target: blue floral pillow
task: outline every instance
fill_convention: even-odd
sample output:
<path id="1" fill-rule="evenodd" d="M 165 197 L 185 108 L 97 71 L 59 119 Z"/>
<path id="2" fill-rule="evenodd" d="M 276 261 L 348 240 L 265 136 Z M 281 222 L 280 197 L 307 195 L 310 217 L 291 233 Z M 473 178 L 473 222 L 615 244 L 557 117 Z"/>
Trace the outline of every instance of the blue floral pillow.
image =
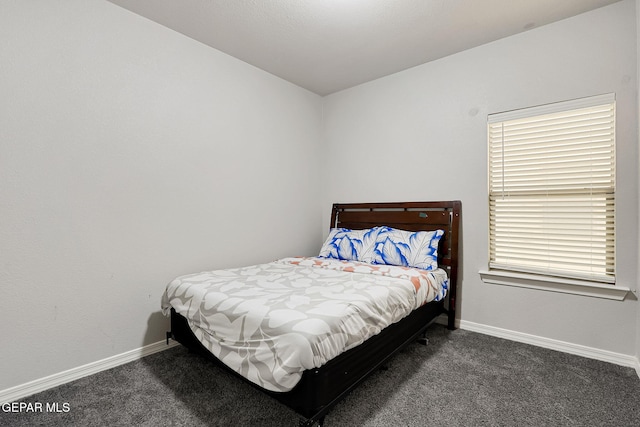
<path id="1" fill-rule="evenodd" d="M 332 228 L 328 237 L 322 246 L 319 257 L 332 258 L 344 260 L 352 260 L 361 261 L 367 259 L 372 259 L 372 252 L 378 231 L 378 228 L 358 230 L 354 230 L 343 228 Z"/>
<path id="2" fill-rule="evenodd" d="M 432 270 L 438 268 L 437 259 L 438 242 L 444 233 L 442 230 L 413 232 L 409 231 L 395 229 L 388 227 L 379 227 L 374 246 L 372 263 L 414 267 L 426 270 Z"/>

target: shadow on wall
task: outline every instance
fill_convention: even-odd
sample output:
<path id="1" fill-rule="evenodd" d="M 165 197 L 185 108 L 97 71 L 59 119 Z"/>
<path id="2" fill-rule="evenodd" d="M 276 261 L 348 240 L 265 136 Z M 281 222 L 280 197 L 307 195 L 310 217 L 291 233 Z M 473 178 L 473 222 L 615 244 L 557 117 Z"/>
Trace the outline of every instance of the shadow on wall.
<path id="1" fill-rule="evenodd" d="M 170 330 L 170 318 L 163 315 L 161 311 L 153 312 L 149 317 L 147 323 L 147 328 L 143 339 L 142 346 L 150 345 L 166 339 L 166 332 Z"/>

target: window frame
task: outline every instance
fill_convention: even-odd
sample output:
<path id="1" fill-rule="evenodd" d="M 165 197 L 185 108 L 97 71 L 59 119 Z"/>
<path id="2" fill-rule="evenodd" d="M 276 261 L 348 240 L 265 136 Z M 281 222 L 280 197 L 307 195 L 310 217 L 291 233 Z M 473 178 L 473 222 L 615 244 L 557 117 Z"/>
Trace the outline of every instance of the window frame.
<path id="1" fill-rule="evenodd" d="M 553 272 L 529 271 L 525 268 L 502 266 L 497 267 L 488 265 L 488 269 L 480 271 L 481 278 L 486 283 L 522 287 L 598 297 L 620 300 L 624 299 L 628 289 L 615 284 L 615 249 L 616 241 L 614 216 L 613 220 L 614 226 L 613 245 L 614 249 L 613 274 L 613 280 L 602 280 L 603 278 L 582 277 L 569 274 L 554 274 Z M 614 135 L 615 135 L 615 93 L 601 95 L 565 101 L 493 114 L 487 115 L 487 132 L 489 132 L 491 123 L 499 123 L 513 120 L 531 118 L 544 115 L 564 112 L 606 104 L 613 104 Z M 488 179 L 487 194 L 488 212 L 491 219 L 491 207 L 489 203 L 491 191 L 491 169 L 488 163 L 487 175 Z M 615 198 L 615 151 L 616 141 L 613 136 L 613 162 L 612 166 L 613 180 L 613 193 Z M 490 162 L 490 138 L 487 134 L 488 162 Z M 491 248 L 488 247 L 489 262 L 491 262 Z M 489 243 L 491 243 L 491 230 L 488 230 Z M 612 206 L 615 214 L 615 199 Z"/>

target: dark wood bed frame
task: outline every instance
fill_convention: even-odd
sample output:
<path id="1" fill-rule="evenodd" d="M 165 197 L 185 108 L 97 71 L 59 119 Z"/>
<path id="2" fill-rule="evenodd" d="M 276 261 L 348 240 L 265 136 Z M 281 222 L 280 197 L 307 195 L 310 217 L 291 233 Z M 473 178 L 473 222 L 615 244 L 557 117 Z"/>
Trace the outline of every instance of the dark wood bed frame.
<path id="1" fill-rule="evenodd" d="M 358 346 L 345 352 L 318 368 L 305 371 L 299 383 L 289 392 L 272 392 L 261 388 L 245 379 L 218 360 L 196 339 L 184 317 L 171 310 L 171 332 L 167 332 L 167 339 L 173 338 L 191 350 L 202 354 L 249 383 L 288 406 L 304 417 L 299 425 L 310 426 L 317 423 L 321 426 L 328 411 L 341 400 L 370 374 L 383 366 L 386 361 L 403 348 L 423 336 L 427 327 L 443 313 L 447 313 L 447 327 L 455 330 L 455 314 L 458 268 L 458 247 L 461 207 L 461 201 L 446 201 L 442 202 L 366 203 L 333 204 L 331 227 L 362 229 L 384 225 L 411 231 L 426 231 L 441 229 L 445 232 L 440 242 L 438 253 L 439 266 L 449 273 L 449 291 L 445 300 L 424 305 L 400 321 L 388 327 Z"/>

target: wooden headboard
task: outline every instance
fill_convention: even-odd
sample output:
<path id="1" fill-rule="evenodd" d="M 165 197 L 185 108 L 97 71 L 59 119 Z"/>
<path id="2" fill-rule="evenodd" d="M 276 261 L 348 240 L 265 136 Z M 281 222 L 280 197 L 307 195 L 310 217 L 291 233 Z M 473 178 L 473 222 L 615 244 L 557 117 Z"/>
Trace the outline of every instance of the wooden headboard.
<path id="1" fill-rule="evenodd" d="M 461 201 L 441 201 L 434 202 L 368 203 L 357 203 L 337 204 L 333 205 L 331 220 L 331 227 L 338 227 L 354 229 L 365 229 L 384 225 L 395 228 L 412 231 L 429 231 L 440 229 L 444 231 L 438 250 L 438 265 L 448 271 L 450 286 L 448 297 L 448 329 L 454 329 L 458 270 L 458 248 L 461 206 Z"/>

